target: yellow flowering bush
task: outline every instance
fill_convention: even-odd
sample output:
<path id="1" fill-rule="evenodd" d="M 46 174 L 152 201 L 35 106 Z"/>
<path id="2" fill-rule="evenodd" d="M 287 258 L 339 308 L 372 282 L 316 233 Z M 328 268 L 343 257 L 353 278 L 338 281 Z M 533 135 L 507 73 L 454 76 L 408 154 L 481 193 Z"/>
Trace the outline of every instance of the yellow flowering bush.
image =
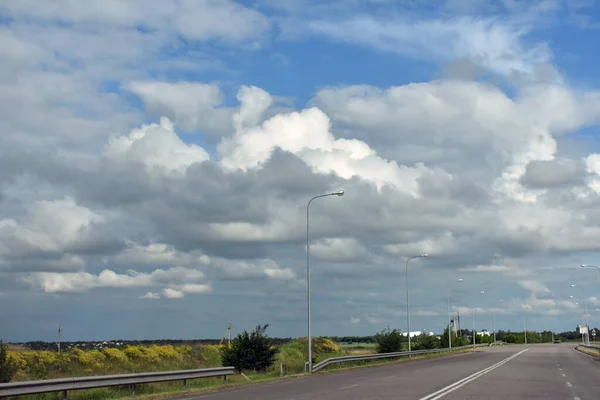
<path id="1" fill-rule="evenodd" d="M 313 352 L 318 354 L 325 353 L 338 353 L 342 351 L 339 346 L 329 339 L 325 338 L 317 337 L 312 337 L 312 348 Z M 302 338 L 298 341 L 307 347 L 307 338 Z"/>
<path id="2" fill-rule="evenodd" d="M 22 352 L 14 351 L 10 351 L 10 349 L 7 353 L 7 357 L 10 363 L 16 367 L 18 369 L 24 369 L 27 365 L 27 361 Z"/>
<path id="3" fill-rule="evenodd" d="M 7 354 L 13 364 L 18 368 L 13 380 L 17 381 L 87 375 L 100 375 L 108 373 L 120 373 L 213 367 L 220 366 L 220 346 L 215 345 L 174 346 L 170 345 L 158 346 L 160 345 L 144 346 L 127 346 L 121 349 L 108 347 L 101 349 L 83 350 L 78 347 L 65 350 L 60 355 L 56 352 L 50 351 L 24 351 L 10 350 Z"/>
<path id="4" fill-rule="evenodd" d="M 192 346 L 186 345 L 181 345 L 183 346 L 178 346 L 175 348 L 177 352 L 183 355 L 187 355 L 191 354 L 192 350 Z"/>
<path id="5" fill-rule="evenodd" d="M 164 359 L 181 360 L 183 356 L 182 352 L 178 352 L 173 345 L 168 345 L 160 346 L 154 345 L 150 347 L 151 351 L 157 354 L 160 359 Z"/>
<path id="6" fill-rule="evenodd" d="M 101 351 L 94 349 L 94 350 L 82 352 L 78 354 L 77 358 L 77 362 L 88 370 L 95 371 L 101 371 L 107 369 L 106 357 Z"/>
<path id="7" fill-rule="evenodd" d="M 126 354 L 120 350 L 116 348 L 104 348 L 103 351 L 104 354 L 111 362 L 125 365 L 129 363 L 129 360 Z"/>

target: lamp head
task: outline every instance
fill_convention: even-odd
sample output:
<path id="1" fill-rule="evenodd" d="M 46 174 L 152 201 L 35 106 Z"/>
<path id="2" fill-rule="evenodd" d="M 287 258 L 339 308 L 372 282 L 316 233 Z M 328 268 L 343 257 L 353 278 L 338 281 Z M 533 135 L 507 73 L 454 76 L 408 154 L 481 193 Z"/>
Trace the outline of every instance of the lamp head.
<path id="1" fill-rule="evenodd" d="M 424 253 L 419 256 L 421 257 L 428 257 L 428 254 L 426 253 Z"/>
<path id="2" fill-rule="evenodd" d="M 345 190 L 337 190 L 339 191 L 335 192 L 335 195 L 339 196 L 343 196 L 345 192 L 343 191 Z"/>
<path id="3" fill-rule="evenodd" d="M 573 288 L 577 285 L 571 284 L 570 287 Z"/>
<path id="4" fill-rule="evenodd" d="M 458 282 L 463 282 L 463 280 L 464 279 L 460 278 L 459 277 Z"/>

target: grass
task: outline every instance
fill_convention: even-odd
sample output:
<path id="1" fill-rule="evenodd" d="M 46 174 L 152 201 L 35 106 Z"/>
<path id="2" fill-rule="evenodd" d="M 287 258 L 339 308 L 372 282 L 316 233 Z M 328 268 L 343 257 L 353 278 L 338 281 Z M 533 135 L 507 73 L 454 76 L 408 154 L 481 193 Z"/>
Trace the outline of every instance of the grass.
<path id="1" fill-rule="evenodd" d="M 377 345 L 376 343 L 337 343 L 338 347 L 342 349 L 374 349 L 378 346 Z"/>
<path id="2" fill-rule="evenodd" d="M 577 346 L 576 349 L 577 350 L 583 353 L 593 356 L 600 356 L 600 349 L 592 349 L 580 346 Z"/>
<path id="3" fill-rule="evenodd" d="M 96 375 L 204 368 L 221 366 L 219 350 L 219 346 L 211 345 L 198 345 L 194 346 L 131 346 L 125 349 L 110 349 L 83 351 L 76 349 L 60 355 L 54 352 L 13 350 L 9 350 L 9 357 L 18 365 L 19 369 L 13 381 L 20 381 L 36 379 L 46 379 L 75 376 Z M 175 394 L 191 394 L 280 379 L 280 365 L 283 366 L 284 379 L 304 377 L 304 364 L 308 345 L 300 340 L 281 345 L 274 366 L 264 373 L 245 372 L 252 382 L 237 374 L 228 377 L 224 386 L 222 378 L 193 379 L 187 381 L 187 390 L 183 391 L 183 382 L 179 381 L 164 383 L 137 385 L 136 396 L 151 399 L 160 399 Z M 314 352 L 318 362 L 327 358 L 364 352 L 371 353 L 375 352 L 374 345 L 366 346 L 359 344 L 339 346 L 327 340 L 319 339 L 314 341 Z M 83 400 L 118 399 L 131 398 L 131 388 L 127 386 L 119 387 L 69 391 L 68 399 Z M 322 371 L 327 373 L 361 367 L 410 361 L 406 359 L 375 360 L 359 362 L 354 365 L 349 363 L 329 366 Z M 23 396 L 19 399 L 51 400 L 62 398 L 60 393 L 50 393 L 37 395 Z M 442 356 L 449 353 L 413 356 L 412 360 Z M 472 350 L 466 349 L 453 354 Z"/>

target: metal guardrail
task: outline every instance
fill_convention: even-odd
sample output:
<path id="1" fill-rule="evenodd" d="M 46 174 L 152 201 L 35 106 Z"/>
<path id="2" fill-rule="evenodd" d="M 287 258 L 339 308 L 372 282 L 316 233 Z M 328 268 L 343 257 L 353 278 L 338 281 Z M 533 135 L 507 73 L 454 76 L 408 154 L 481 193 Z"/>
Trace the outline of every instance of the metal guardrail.
<path id="1" fill-rule="evenodd" d="M 227 377 L 234 374 L 234 367 L 221 367 L 215 368 L 173 371 L 140 373 L 111 375 L 54 379 L 16 382 L 0 384 L 0 398 L 12 396 L 16 396 L 54 392 L 62 392 L 63 399 L 67 399 L 67 390 L 80 390 L 115 386 L 130 385 L 132 389 L 132 394 L 135 398 L 137 384 L 165 382 L 183 380 L 184 388 L 187 388 L 187 379 L 192 379 L 216 377 L 222 377 L 225 382 Z"/>
<path id="2" fill-rule="evenodd" d="M 329 358 L 313 365 L 312 370 L 313 373 L 333 364 L 340 364 L 344 362 L 350 362 L 374 360 L 380 359 L 395 358 L 415 355 L 440 353 L 447 352 L 457 351 L 472 348 L 485 347 L 489 347 L 491 344 L 478 344 L 474 345 L 471 345 L 449 348 L 425 350 L 408 351 L 388 353 L 382 353 L 359 355 L 336 357 Z"/>

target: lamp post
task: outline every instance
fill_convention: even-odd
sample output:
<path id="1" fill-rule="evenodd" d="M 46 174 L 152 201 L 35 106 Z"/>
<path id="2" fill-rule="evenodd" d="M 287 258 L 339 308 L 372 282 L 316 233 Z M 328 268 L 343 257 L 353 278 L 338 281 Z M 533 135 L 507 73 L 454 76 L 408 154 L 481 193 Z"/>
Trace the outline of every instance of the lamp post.
<path id="1" fill-rule="evenodd" d="M 600 267 L 593 265 L 585 264 L 581 264 L 580 267 L 587 268 L 596 268 L 598 271 L 600 277 Z"/>
<path id="2" fill-rule="evenodd" d="M 582 345 L 585 344 L 584 341 L 583 332 L 581 332 L 581 342 Z M 580 326 L 584 321 L 583 322 L 583 317 L 581 314 L 580 316 Z M 579 302 L 575 302 L 575 305 L 579 306 L 580 304 Z M 572 298 L 575 296 L 570 296 L 568 297 Z M 580 297 L 579 300 L 580 301 L 581 301 Z M 581 329 L 579 330 L 581 331 Z"/>
<path id="3" fill-rule="evenodd" d="M 307 210 L 306 215 L 307 219 L 306 242 L 307 266 L 307 300 L 308 312 L 307 317 L 308 361 L 308 369 L 311 374 L 312 372 L 312 353 L 311 322 L 311 308 L 310 265 L 310 255 L 309 232 L 309 215 L 310 205 L 312 201 L 318 198 L 330 196 L 344 196 L 344 190 L 339 190 L 339 191 L 331 193 L 316 196 L 310 199 L 307 205 Z"/>
<path id="4" fill-rule="evenodd" d="M 582 322 L 586 325 L 587 330 L 589 331 L 589 319 L 588 318 L 587 307 L 585 299 L 585 297 L 579 299 L 582 301 L 584 308 L 584 317 L 585 317 Z M 589 345 L 589 332 L 588 333 L 587 337 L 583 332 L 582 335 L 582 339 L 583 343 Z M 570 288 L 575 288 L 579 289 L 583 291 L 583 287 L 579 286 L 572 284 L 571 283 Z"/>
<path id="5" fill-rule="evenodd" d="M 525 313 L 524 318 L 524 342 L 526 346 L 527 344 L 527 316 Z M 526 304 L 524 308 L 532 310 L 532 306 L 528 304 Z"/>
<path id="6" fill-rule="evenodd" d="M 451 327 L 450 327 L 452 320 L 450 310 L 450 286 L 448 289 L 447 303 L 448 317 L 448 323 L 449 321 L 448 328 L 448 332 L 449 348 L 452 348 L 451 333 Z M 463 278 L 459 278 L 456 282 L 463 282 Z M 456 320 L 455 323 L 456 325 Z"/>
<path id="7" fill-rule="evenodd" d="M 584 315 L 581 316 L 581 325 L 586 325 L 587 327 L 587 321 L 586 323 L 587 317 L 587 306 L 585 300 L 578 296 L 574 296 L 570 295 L 569 298 L 573 299 L 576 298 L 580 301 L 575 303 L 578 306 L 582 305 L 579 303 L 582 303 L 584 308 Z M 582 329 L 580 329 L 581 333 L 582 345 L 588 344 L 590 343 L 586 343 L 586 339 L 585 334 Z"/>
<path id="8" fill-rule="evenodd" d="M 428 253 L 424 253 L 417 256 L 413 256 L 409 257 L 406 261 L 406 271 L 405 275 L 406 287 L 406 295 L 407 303 L 406 301 L 407 315 L 407 326 L 408 332 L 407 330 L 408 342 L 408 350 L 410 353 L 411 349 L 410 324 L 410 320 L 409 293 L 408 270 L 408 265 L 410 260 L 416 258 L 423 258 L 428 257 Z"/>
<path id="9" fill-rule="evenodd" d="M 473 321 L 473 343 L 475 346 L 476 342 L 476 338 L 475 321 L 475 308 L 474 306 L 472 311 Z M 480 294 L 485 294 L 485 292 L 484 291 L 480 291 Z"/>
<path id="10" fill-rule="evenodd" d="M 495 346 L 497 342 L 496 331 L 496 310 L 494 307 L 493 312 L 493 320 L 494 338 L 494 344 Z M 502 303 L 505 301 L 501 299 L 500 302 Z"/>

